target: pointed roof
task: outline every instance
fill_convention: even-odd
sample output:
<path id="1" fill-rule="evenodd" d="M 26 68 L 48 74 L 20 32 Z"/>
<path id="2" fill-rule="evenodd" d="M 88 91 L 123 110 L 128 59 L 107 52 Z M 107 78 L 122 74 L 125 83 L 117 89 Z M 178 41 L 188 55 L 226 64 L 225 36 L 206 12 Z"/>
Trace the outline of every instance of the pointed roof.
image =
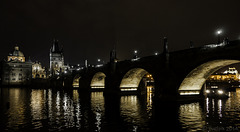
<path id="1" fill-rule="evenodd" d="M 59 49 L 58 40 L 55 40 L 54 38 L 52 48 L 51 47 L 51 52 L 56 53 L 61 53 L 61 50 Z"/>

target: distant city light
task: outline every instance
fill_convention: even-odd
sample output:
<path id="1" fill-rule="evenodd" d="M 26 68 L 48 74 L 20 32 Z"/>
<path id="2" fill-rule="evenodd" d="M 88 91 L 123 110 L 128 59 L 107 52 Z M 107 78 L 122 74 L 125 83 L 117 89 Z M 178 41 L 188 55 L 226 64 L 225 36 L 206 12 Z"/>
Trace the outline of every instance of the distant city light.
<path id="1" fill-rule="evenodd" d="M 153 53 L 156 55 L 158 55 L 158 52 Z"/>
<path id="2" fill-rule="evenodd" d="M 102 60 L 100 59 L 96 60 L 99 62 Z"/>
<path id="3" fill-rule="evenodd" d="M 134 50 L 134 52 L 136 55 L 138 51 L 136 50 Z"/>
<path id="4" fill-rule="evenodd" d="M 217 33 L 219 36 L 222 32 L 222 30 L 218 30 Z"/>

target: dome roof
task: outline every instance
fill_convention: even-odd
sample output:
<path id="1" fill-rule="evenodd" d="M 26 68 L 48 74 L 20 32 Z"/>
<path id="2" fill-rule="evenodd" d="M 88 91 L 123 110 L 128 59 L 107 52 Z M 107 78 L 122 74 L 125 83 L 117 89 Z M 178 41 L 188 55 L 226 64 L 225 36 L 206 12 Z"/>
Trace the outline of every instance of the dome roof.
<path id="1" fill-rule="evenodd" d="M 19 52 L 19 48 L 20 47 L 16 46 L 14 48 L 15 50 L 9 55 L 13 56 L 24 57 L 24 55 L 20 50 Z"/>

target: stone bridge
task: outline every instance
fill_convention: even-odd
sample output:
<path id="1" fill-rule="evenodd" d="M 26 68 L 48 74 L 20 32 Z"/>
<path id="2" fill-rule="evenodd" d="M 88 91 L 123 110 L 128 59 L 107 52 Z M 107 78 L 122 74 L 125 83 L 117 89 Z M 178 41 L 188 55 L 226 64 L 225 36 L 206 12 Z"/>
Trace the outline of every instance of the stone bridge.
<path id="1" fill-rule="evenodd" d="M 168 52 L 167 45 L 167 39 L 164 42 L 164 50 L 162 54 L 122 61 L 116 61 L 114 55 L 112 55 L 109 63 L 101 67 L 95 68 L 89 67 L 82 70 L 73 72 L 71 78 L 71 82 L 75 81 L 75 83 L 79 84 L 79 89 L 83 89 L 87 90 L 94 89 L 99 89 L 103 88 L 105 94 L 118 93 L 129 91 L 137 91 L 140 87 L 142 81 L 145 75 L 151 75 L 152 79 L 154 79 L 155 95 L 158 97 L 168 97 L 173 98 L 181 96 L 189 97 L 190 96 L 196 96 L 203 95 L 203 85 L 208 77 L 215 72 L 220 69 L 228 65 L 234 64 L 240 62 L 240 40 L 231 41 L 225 40 L 219 44 L 215 44 L 205 45 L 201 47 L 193 48 L 172 52 Z"/>

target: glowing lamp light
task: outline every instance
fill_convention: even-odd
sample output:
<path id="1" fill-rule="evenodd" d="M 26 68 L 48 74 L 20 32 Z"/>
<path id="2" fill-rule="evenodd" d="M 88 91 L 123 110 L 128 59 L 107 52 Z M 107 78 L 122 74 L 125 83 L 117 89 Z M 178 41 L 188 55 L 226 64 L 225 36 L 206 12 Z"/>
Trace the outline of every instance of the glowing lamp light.
<path id="1" fill-rule="evenodd" d="M 210 90 L 206 90 L 206 93 L 210 93 Z"/>
<path id="2" fill-rule="evenodd" d="M 221 90 L 218 90 L 219 95 L 220 94 L 221 94 L 225 93 Z"/>
<path id="3" fill-rule="evenodd" d="M 136 50 L 134 50 L 134 52 L 136 55 L 138 51 Z"/>
<path id="4" fill-rule="evenodd" d="M 100 59 L 96 60 L 99 62 L 102 60 Z"/>

